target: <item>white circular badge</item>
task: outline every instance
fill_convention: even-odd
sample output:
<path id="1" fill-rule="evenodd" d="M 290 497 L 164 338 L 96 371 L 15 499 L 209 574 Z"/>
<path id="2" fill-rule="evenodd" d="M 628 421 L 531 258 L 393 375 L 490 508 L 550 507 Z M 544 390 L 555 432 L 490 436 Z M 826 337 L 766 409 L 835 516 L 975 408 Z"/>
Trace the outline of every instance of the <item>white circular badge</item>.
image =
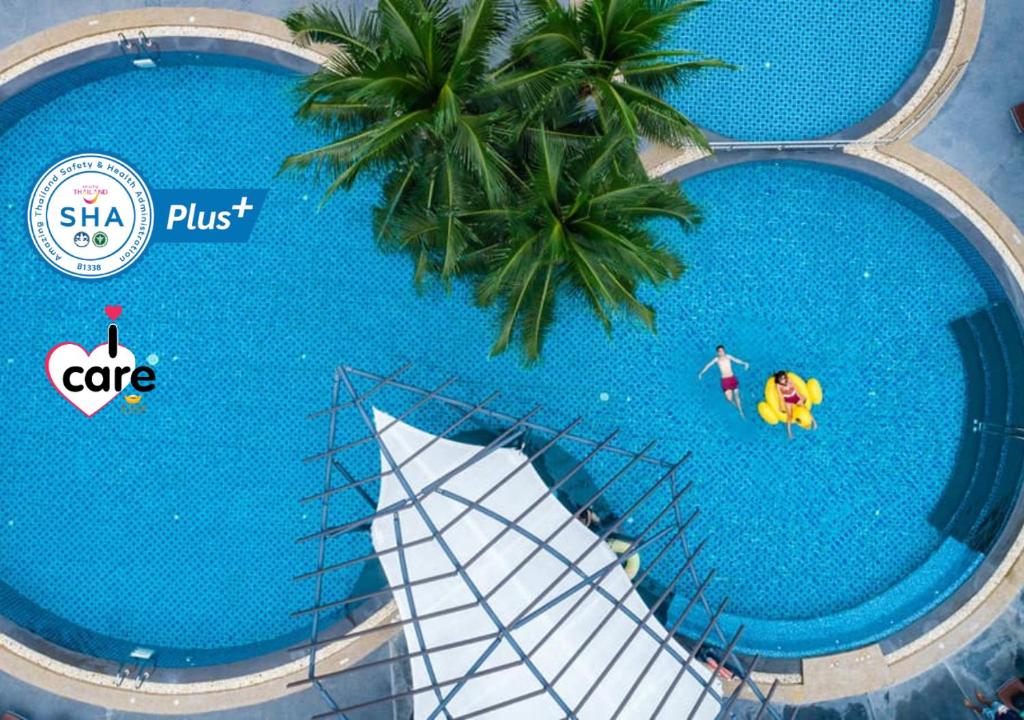
<path id="1" fill-rule="evenodd" d="M 86 153 L 69 157 L 55 164 L 41 176 L 31 194 L 27 214 L 29 230 L 36 248 L 47 262 L 64 273 L 80 278 L 101 278 L 111 276 L 126 269 L 142 254 L 152 234 L 153 210 L 151 195 L 144 181 L 132 167 L 117 158 L 100 154 Z"/>

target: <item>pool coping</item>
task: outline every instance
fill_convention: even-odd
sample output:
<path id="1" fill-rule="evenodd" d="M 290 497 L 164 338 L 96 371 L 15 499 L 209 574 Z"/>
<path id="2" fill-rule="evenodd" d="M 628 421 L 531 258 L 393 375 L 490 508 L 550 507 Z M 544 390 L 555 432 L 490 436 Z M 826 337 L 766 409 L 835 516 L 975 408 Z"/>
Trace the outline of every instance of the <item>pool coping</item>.
<path id="1" fill-rule="evenodd" d="M 848 146 L 844 155 L 883 167 L 938 195 L 978 230 L 1013 275 L 1015 294 L 1011 297 L 1019 312 L 1024 305 L 1024 250 L 1020 231 L 985 194 L 949 166 L 910 145 L 909 141 L 935 115 L 959 79 L 959 72 L 973 53 L 983 14 L 983 0 L 939 0 L 941 13 L 926 54 L 935 50 L 943 16 L 949 20 L 937 57 L 926 68 L 924 57 L 895 96 L 864 120 L 827 138 L 851 139 L 863 131 L 862 144 Z M 204 8 L 148 8 L 91 15 L 43 31 L 0 51 L 0 100 L 47 76 L 88 61 L 118 55 L 117 36 L 121 31 L 133 39 L 140 29 L 174 50 L 223 51 L 302 70 L 323 61 L 325 55 L 314 48 L 296 48 L 280 20 L 252 13 Z M 1024 535 L 1018 533 L 1006 543 L 1006 556 L 991 571 L 991 577 L 958 610 L 887 655 L 881 647 L 889 640 L 852 651 L 802 660 L 799 672 L 755 673 L 757 681 L 781 681 L 775 700 L 802 704 L 879 690 L 926 670 L 970 641 L 1010 603 L 1024 584 Z M 111 675 L 71 664 L 74 654 L 18 635 L 25 633 L 0 625 L 0 669 L 47 691 L 116 709 L 166 714 L 209 711 L 249 705 L 297 691 L 286 684 L 304 677 L 309 658 L 292 659 L 261 671 L 204 681 L 166 682 L 149 681 L 138 691 L 114 687 Z M 319 662 L 354 663 L 398 633 L 386 630 L 356 640 L 332 642 L 316 655 Z M 699 160 L 700 164 L 679 173 L 690 174 L 707 160 L 700 152 L 651 147 L 643 158 L 652 175 L 667 175 Z M 824 161 L 822 152 L 789 151 L 756 156 L 845 164 L 834 157 Z M 397 612 L 392 602 L 376 611 L 361 627 L 370 628 L 394 620 Z M 1010 521 L 1024 524 L 1024 509 L 1018 504 Z M 915 88 L 905 103 L 892 102 L 911 85 Z M 202 673 L 203 668 L 189 668 L 179 674 Z M 736 154 L 730 163 L 753 160 Z"/>
<path id="2" fill-rule="evenodd" d="M 289 59 L 303 60 L 311 64 L 319 64 L 327 57 L 315 47 L 302 48 L 292 44 L 288 30 L 280 20 L 259 14 L 229 10 L 201 8 L 175 7 L 117 11 L 87 16 L 41 31 L 0 51 L 0 88 L 11 88 L 11 83 L 35 69 L 77 51 L 108 46 L 114 56 L 121 54 L 117 45 L 119 33 L 124 33 L 132 41 L 136 40 L 138 31 L 143 29 L 152 39 L 189 38 L 208 41 L 212 44 L 224 41 L 233 41 L 251 46 L 257 52 L 256 59 L 267 59 L 271 53 L 276 53 L 273 60 L 289 68 Z M 15 84 L 15 92 L 21 89 Z"/>

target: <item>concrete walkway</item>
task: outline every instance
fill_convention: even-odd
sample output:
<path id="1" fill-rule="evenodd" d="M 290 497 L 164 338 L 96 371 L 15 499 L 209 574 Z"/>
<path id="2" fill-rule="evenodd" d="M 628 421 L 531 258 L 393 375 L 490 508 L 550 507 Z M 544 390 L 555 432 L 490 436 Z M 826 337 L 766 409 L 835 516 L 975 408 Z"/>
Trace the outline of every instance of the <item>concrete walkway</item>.
<path id="1" fill-rule="evenodd" d="M 244 11 L 281 18 L 292 9 L 309 5 L 306 0 L 99 0 L 0 0 L 0 49 L 31 35 L 57 25 L 87 16 L 122 10 L 157 7 L 204 7 Z M 183 8 L 182 13 L 183 20 L 187 19 L 189 13 Z"/>
<path id="2" fill-rule="evenodd" d="M 1024 625 L 1024 596 L 1020 596 L 995 622 L 968 646 L 945 661 L 911 680 L 881 692 L 807 706 L 788 706 L 784 708 L 784 720 L 970 720 L 977 717 L 963 706 L 963 698 L 979 690 L 992 697 L 1000 686 L 1012 677 L 1024 675 L 1024 647 L 1021 642 Z M 753 717 L 753 712 L 746 710 L 738 716 L 745 720 Z"/>
<path id="3" fill-rule="evenodd" d="M 30 720 L 169 720 L 187 716 L 161 715 L 123 712 L 83 703 L 48 693 L 0 672 L 0 712 L 10 710 L 21 713 Z M 196 715 L 188 714 L 188 720 L 307 720 L 315 715 L 329 711 L 329 707 L 317 691 L 310 689 L 258 705 Z M 331 681 L 329 690 L 337 703 L 346 706 L 388 697 L 399 692 L 406 686 L 404 678 L 392 678 L 389 672 L 372 671 L 358 672 Z M 346 714 L 349 720 L 406 720 L 409 716 L 410 704 L 404 701 L 400 703 L 384 703 Z M 404 645 L 391 647 L 387 644 L 365 658 L 367 662 L 386 657 L 389 652 L 404 653 Z"/>
<path id="4" fill-rule="evenodd" d="M 913 145 L 939 158 L 963 174 L 998 204 L 1019 229 L 1024 229 L 1024 193 L 1021 189 L 1021 181 L 1024 176 L 1024 137 L 1018 133 L 1010 116 L 1010 107 L 1024 101 L 1024 50 L 1021 43 L 1024 26 L 1024 3 L 1019 0 L 985 0 L 985 18 L 975 54 L 958 86 L 935 118 L 913 141 Z"/>

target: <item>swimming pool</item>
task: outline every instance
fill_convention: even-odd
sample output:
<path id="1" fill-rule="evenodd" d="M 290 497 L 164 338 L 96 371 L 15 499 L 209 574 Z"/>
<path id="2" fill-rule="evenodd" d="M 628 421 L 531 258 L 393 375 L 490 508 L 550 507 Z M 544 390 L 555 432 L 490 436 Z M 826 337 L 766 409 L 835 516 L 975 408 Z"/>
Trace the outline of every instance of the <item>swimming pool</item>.
<path id="1" fill-rule="evenodd" d="M 267 66 L 212 56 L 166 54 L 156 71 L 125 70 L 122 59 L 89 65 L 31 89 L 26 107 L 11 103 L 0 155 L 9 158 L 0 192 L 0 257 L 7 271 L 0 304 L 9 339 L 0 358 L 0 394 L 5 425 L 0 503 L 0 612 L 32 631 L 70 648 L 118 660 L 133 642 L 160 647 L 163 666 L 219 663 L 282 647 L 305 629 L 290 613 L 310 604 L 311 589 L 290 579 L 315 565 L 315 547 L 293 542 L 318 527 L 317 511 L 295 502 L 322 484 L 322 469 L 299 460 L 322 449 L 324 429 L 304 416 L 326 404 L 331 369 L 340 362 L 387 372 L 412 360 L 411 380 L 430 386 L 457 371 L 455 394 L 479 398 L 499 388 L 501 409 L 513 412 L 543 401 L 542 421 L 555 425 L 583 415 L 585 432 L 602 436 L 616 426 L 629 447 L 657 438 L 663 457 L 695 451 L 685 478 L 696 484 L 688 502 L 702 506 L 693 537 L 709 536 L 703 563 L 732 569 L 712 585 L 713 596 L 732 599 L 730 621 L 748 623 L 743 649 L 781 656 L 813 654 L 853 646 L 900 628 L 951 592 L 982 557 L 927 522 L 954 464 L 962 430 L 964 367 L 948 323 L 1003 298 L 999 286 L 964 239 L 927 207 L 884 185 L 848 171 L 807 163 L 753 163 L 716 170 L 686 182 L 708 218 L 691 236 L 662 228 L 691 265 L 681 282 L 649 296 L 659 310 L 659 335 L 623 323 L 610 341 L 584 312 L 563 304 L 541 365 L 525 370 L 512 354 L 488 360 L 493 319 L 473 307 L 466 289 L 416 295 L 405 258 L 379 254 L 370 233 L 370 210 L 379 188 L 363 182 L 318 211 L 319 187 L 297 176 L 275 176 L 281 158 L 318 140 L 293 120 L 292 76 Z M 108 280 L 69 280 L 48 267 L 24 237 L 23 202 L 39 172 L 60 157 L 84 150 L 108 151 L 132 163 L 153 187 L 268 187 L 268 199 L 251 240 L 243 244 L 154 244 L 133 268 Z M 88 421 L 54 395 L 41 369 L 46 350 L 59 340 L 90 341 L 102 334 L 104 304 L 122 303 L 121 336 L 140 356 L 154 356 L 161 383 L 143 415 L 126 416 L 112 407 Z M 787 443 L 781 430 L 737 418 L 721 400 L 715 378 L 695 378 L 718 341 L 753 365 L 740 379 L 751 417 L 766 372 L 785 366 L 822 379 L 821 432 Z M 333 573 L 324 597 L 343 597 L 374 578 Z M 363 516 L 370 505 L 356 496 L 331 505 L 335 518 Z M 346 553 L 368 552 L 368 536 L 353 532 Z M 160 113 L 121 112 L 141 104 Z"/>
<path id="2" fill-rule="evenodd" d="M 673 47 L 697 50 L 739 66 L 735 71 L 707 70 L 669 96 L 670 101 L 705 129 L 741 140 L 784 140 L 812 138 L 832 134 L 863 120 L 891 98 L 915 69 L 928 47 L 940 3 L 936 0 L 837 2 L 824 0 L 747 3 L 732 0 L 717 0 L 689 14 L 667 43 Z"/>

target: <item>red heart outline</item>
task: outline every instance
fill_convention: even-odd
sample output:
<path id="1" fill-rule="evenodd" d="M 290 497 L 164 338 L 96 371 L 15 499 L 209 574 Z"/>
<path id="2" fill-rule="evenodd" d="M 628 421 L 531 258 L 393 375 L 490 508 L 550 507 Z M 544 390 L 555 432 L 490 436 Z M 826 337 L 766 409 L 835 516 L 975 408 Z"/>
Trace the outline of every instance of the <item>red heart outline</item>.
<path id="1" fill-rule="evenodd" d="M 105 347 L 107 343 L 102 343 L 98 345 L 91 351 L 87 352 L 84 346 L 74 342 L 66 341 L 57 344 L 49 350 L 44 361 L 44 368 L 48 381 L 62 399 L 66 401 L 72 406 L 88 418 L 92 417 L 122 394 L 120 393 L 114 395 L 105 403 L 91 413 L 87 413 L 64 395 L 54 382 L 49 372 L 49 360 L 53 353 L 63 346 L 71 345 L 79 348 L 89 356 L 98 349 Z"/>

